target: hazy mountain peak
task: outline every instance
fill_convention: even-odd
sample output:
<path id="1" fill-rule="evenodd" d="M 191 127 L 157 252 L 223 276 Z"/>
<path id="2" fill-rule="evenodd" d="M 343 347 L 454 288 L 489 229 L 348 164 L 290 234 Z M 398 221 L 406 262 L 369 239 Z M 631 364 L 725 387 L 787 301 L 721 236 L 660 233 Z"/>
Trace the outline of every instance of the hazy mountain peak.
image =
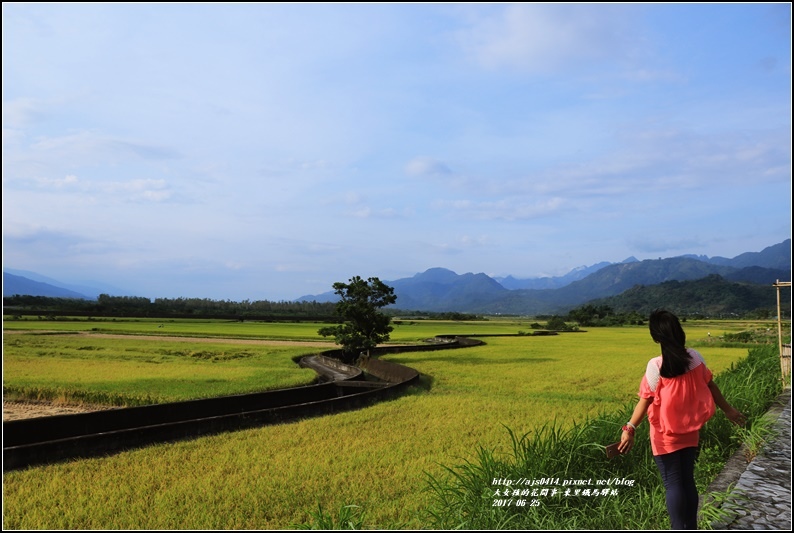
<path id="1" fill-rule="evenodd" d="M 440 267 L 434 267 L 413 276 L 414 280 L 427 282 L 447 284 L 455 282 L 460 276 L 456 273 L 448 269 Z"/>
<path id="2" fill-rule="evenodd" d="M 81 299 L 89 300 L 90 298 L 84 294 L 48 283 L 37 281 L 21 276 L 20 276 L 3 271 L 3 296 L 8 297 L 17 295 L 38 296 Z"/>

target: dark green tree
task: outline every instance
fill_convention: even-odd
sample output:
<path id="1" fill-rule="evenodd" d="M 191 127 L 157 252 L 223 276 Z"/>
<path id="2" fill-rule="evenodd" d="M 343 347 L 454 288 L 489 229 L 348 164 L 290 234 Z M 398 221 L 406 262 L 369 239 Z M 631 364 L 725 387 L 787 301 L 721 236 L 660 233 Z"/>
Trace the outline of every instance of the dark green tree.
<path id="1" fill-rule="evenodd" d="M 341 297 L 335 308 L 336 315 L 343 321 L 340 325 L 320 328 L 318 334 L 326 337 L 333 336 L 336 343 L 342 346 L 345 361 L 353 361 L 363 352 L 369 354 L 369 350 L 379 344 L 389 340 L 389 335 L 393 328 L 390 324 L 391 318 L 381 313 L 379 309 L 395 302 L 396 298 L 393 288 L 380 281 L 377 277 L 371 277 L 365 280 L 356 275 L 347 283 L 337 282 L 333 284 L 334 292 Z"/>
<path id="2" fill-rule="evenodd" d="M 562 317 L 555 315 L 548 320 L 547 324 L 546 329 L 553 331 L 570 331 L 571 327 L 567 325 L 565 321 Z"/>
<path id="3" fill-rule="evenodd" d="M 597 305 L 588 304 L 572 310 L 568 314 L 568 319 L 571 320 L 576 321 L 579 325 L 584 327 L 598 325 L 606 318 L 615 314 L 612 308 L 606 305 Z"/>

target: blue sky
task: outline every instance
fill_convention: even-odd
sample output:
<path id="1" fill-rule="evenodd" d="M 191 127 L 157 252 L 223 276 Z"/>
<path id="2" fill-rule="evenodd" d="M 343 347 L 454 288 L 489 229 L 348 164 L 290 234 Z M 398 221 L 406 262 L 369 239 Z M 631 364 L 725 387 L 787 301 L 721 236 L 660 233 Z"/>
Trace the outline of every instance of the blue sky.
<path id="1" fill-rule="evenodd" d="M 330 291 L 333 283 L 357 276 L 397 280 L 433 267 L 522 278 L 563 274 L 581 265 L 690 254 L 731 257 L 791 238 L 791 4 L 50 4 L 3 3 L 3 265 L 71 282 L 91 280 L 114 285 L 138 296 L 281 300 Z"/>

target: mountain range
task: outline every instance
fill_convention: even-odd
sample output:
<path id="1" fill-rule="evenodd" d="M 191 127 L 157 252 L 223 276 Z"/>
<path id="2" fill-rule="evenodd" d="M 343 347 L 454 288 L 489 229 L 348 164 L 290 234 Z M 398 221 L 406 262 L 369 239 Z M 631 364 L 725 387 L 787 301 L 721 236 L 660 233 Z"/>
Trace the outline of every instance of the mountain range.
<path id="1" fill-rule="evenodd" d="M 3 274 L 3 287 L 4 297 L 9 296 L 18 295 L 43 296 L 59 298 L 90 299 L 86 295 L 57 285 L 33 280 L 26 277 L 17 275 L 4 271 Z"/>
<path id="2" fill-rule="evenodd" d="M 517 279 L 512 276 L 494 278 L 499 284 L 508 289 L 553 289 L 563 287 L 575 281 L 583 279 L 589 275 L 605 267 L 614 264 L 609 262 L 601 262 L 594 265 L 578 267 L 563 276 L 553 277 L 543 277 L 523 279 Z M 637 262 L 638 261 L 635 257 L 630 257 L 621 263 Z"/>
<path id="3" fill-rule="evenodd" d="M 23 295 L 94 300 L 102 293 L 118 296 L 133 296 L 120 288 L 109 285 L 92 282 L 86 282 L 77 284 L 71 283 L 64 283 L 49 277 L 43 276 L 32 271 L 3 268 L 3 296 Z"/>
<path id="4" fill-rule="evenodd" d="M 747 252 L 733 258 L 699 256 L 691 255 L 662 259 L 640 261 L 632 257 L 620 263 L 603 262 L 587 267 L 580 267 L 563 276 L 526 279 L 517 279 L 513 277 L 493 278 L 483 273 L 458 274 L 445 268 L 432 268 L 408 278 L 384 282 L 395 289 L 398 301 L 393 307 L 405 310 L 486 314 L 564 314 L 571 309 L 594 300 L 612 297 L 639 286 L 651 286 L 673 281 L 693 281 L 716 275 L 727 281 L 767 285 L 779 280 L 791 281 L 791 239 L 787 240 L 758 252 Z M 69 285 L 26 271 L 3 269 L 3 296 L 27 295 L 69 298 L 95 299 L 102 292 L 116 296 L 128 295 L 119 289 L 86 285 Z M 303 296 L 295 301 L 334 302 L 339 298 L 333 291 L 321 294 Z"/>
<path id="5" fill-rule="evenodd" d="M 482 273 L 458 274 L 445 268 L 432 268 L 408 278 L 384 282 L 394 288 L 398 300 L 394 307 L 405 310 L 489 314 L 524 314 L 529 315 L 563 313 L 592 300 L 614 296 L 638 286 L 656 285 L 664 282 L 698 280 L 715 274 L 729 281 L 759 284 L 771 284 L 778 280 L 790 281 L 791 261 L 791 239 L 757 252 L 748 252 L 732 258 L 697 256 L 681 256 L 672 258 L 640 261 L 632 258 L 620 263 L 600 263 L 591 267 L 583 267 L 559 278 L 540 278 L 533 280 L 517 280 L 511 277 L 501 278 L 502 283 Z M 339 298 L 333 291 L 321 294 L 301 297 L 298 301 L 334 302 Z M 549 288 L 509 288 L 514 287 L 531 287 L 535 284 Z"/>

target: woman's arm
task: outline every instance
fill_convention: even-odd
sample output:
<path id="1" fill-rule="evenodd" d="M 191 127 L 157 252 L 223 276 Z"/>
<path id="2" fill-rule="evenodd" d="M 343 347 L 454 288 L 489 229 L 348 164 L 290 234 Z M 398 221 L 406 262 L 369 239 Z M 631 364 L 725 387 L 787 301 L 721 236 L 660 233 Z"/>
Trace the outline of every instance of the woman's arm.
<path id="1" fill-rule="evenodd" d="M 636 427 L 640 424 L 645 415 L 652 400 L 652 398 L 640 398 L 634 409 L 633 413 L 629 422 Z M 633 446 L 634 442 L 634 433 L 629 431 L 623 431 L 618 449 L 621 454 L 627 453 Z"/>
<path id="2" fill-rule="evenodd" d="M 744 415 L 729 404 L 722 394 L 718 386 L 712 380 L 708 382 L 708 387 L 716 404 L 726 415 L 731 422 L 738 425 L 743 425 L 745 419 Z"/>

